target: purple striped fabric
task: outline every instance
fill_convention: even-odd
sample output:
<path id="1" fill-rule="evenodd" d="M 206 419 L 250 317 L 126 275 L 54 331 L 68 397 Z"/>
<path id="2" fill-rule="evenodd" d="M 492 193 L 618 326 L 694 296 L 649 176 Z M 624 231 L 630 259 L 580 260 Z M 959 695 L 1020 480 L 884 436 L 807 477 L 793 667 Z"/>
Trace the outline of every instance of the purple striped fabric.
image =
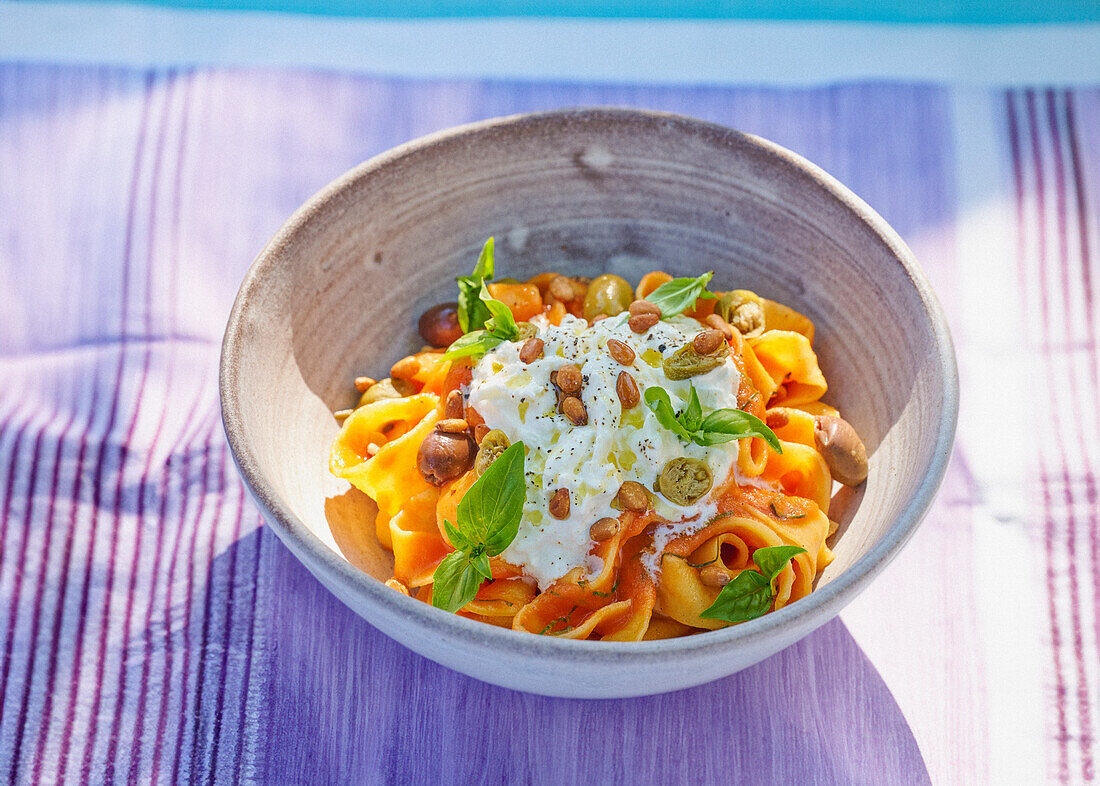
<path id="1" fill-rule="evenodd" d="M 1036 459 L 1044 511 L 1042 536 L 1049 631 L 1049 664 L 1052 681 L 1051 736 L 1055 746 L 1051 762 L 1051 778 L 1066 783 L 1096 779 L 1095 705 L 1097 701 L 1097 637 L 1100 630 L 1100 518 L 1096 495 L 1096 431 L 1084 428 L 1078 413 L 1100 410 L 1097 358 L 1098 327 L 1093 307 L 1097 208 L 1095 169 L 1099 163 L 1096 130 L 1082 128 L 1076 106 L 1080 100 L 1092 121 L 1100 119 L 1098 95 L 1050 90 L 1013 91 L 1006 96 L 1007 132 L 1016 202 L 1018 272 L 1022 287 L 1036 294 L 1029 302 L 1028 321 L 1041 327 L 1031 338 L 1043 366 L 1038 375 L 1037 393 L 1053 403 L 1049 439 L 1039 443 Z"/>
<path id="2" fill-rule="evenodd" d="M 880 647 L 873 666 L 840 620 L 749 671 L 698 689 L 638 701 L 555 701 L 489 687 L 425 661 L 380 635 L 333 599 L 266 530 L 244 494 L 221 435 L 216 395 L 218 343 L 233 296 L 250 260 L 298 203 L 349 166 L 402 141 L 459 122 L 525 110 L 582 104 L 638 105 L 695 115 L 764 135 L 810 157 L 854 188 L 911 241 L 955 320 L 963 302 L 951 238 L 960 216 L 952 95 L 947 88 L 897 84 L 851 85 L 809 90 L 399 80 L 289 71 L 217 70 L 131 70 L 2 64 L 0 68 L 0 551 L 0 779 L 15 782 L 284 782 L 288 783 L 711 782 L 909 783 L 988 780 L 991 752 L 982 737 L 987 707 L 974 586 L 951 589 L 973 556 L 968 530 L 981 490 L 960 453 L 928 524 L 896 572 L 912 582 L 875 587 L 886 597 L 928 593 L 907 608 L 928 611 L 911 625 L 937 645 L 916 665 Z M 1100 93 L 1039 90 L 971 95 L 996 121 L 1013 226 L 1020 304 L 1036 366 L 1035 396 L 1056 405 L 1030 466 L 1035 502 L 1029 532 L 1042 565 L 1043 586 L 1027 587 L 1044 605 L 1042 707 L 1047 776 L 1066 783 L 1095 778 L 1100 571 L 1095 418 L 1073 417 L 1097 409 L 1097 201 L 1100 197 Z M 952 706 L 919 702 L 925 692 Z"/>

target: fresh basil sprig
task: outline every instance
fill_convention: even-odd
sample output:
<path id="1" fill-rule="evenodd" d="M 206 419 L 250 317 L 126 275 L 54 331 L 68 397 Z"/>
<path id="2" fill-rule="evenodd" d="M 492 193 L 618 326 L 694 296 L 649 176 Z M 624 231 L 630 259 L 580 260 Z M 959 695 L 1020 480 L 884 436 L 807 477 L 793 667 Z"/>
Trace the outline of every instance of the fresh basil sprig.
<path id="1" fill-rule="evenodd" d="M 793 546 L 760 547 L 754 551 L 752 557 L 759 570 L 743 570 L 721 590 L 713 604 L 700 614 L 702 618 L 719 620 L 732 623 L 742 622 L 760 617 L 770 611 L 775 598 L 774 581 L 782 570 L 794 556 L 805 553 L 805 549 Z"/>
<path id="2" fill-rule="evenodd" d="M 705 288 L 713 276 L 713 272 L 708 272 L 695 278 L 675 278 L 663 284 L 646 296 L 646 300 L 656 305 L 660 308 L 663 320 L 681 314 L 690 307 L 700 298 L 711 299 L 717 297 Z"/>
<path id="3" fill-rule="evenodd" d="M 483 321 L 484 327 L 466 333 L 453 342 L 445 353 L 443 358 L 452 359 L 467 357 L 480 357 L 504 341 L 517 339 L 519 333 L 517 324 L 509 308 L 503 303 L 493 298 L 484 282 L 480 285 L 479 302 L 489 316 Z"/>
<path id="4" fill-rule="evenodd" d="M 479 296 L 480 290 L 484 281 L 492 280 L 494 276 L 494 238 L 490 236 L 484 245 L 472 274 L 468 276 L 457 277 L 459 291 L 457 315 L 460 326 L 465 334 L 481 328 L 491 315 Z"/>
<path id="5" fill-rule="evenodd" d="M 492 577 L 489 558 L 502 552 L 516 537 L 526 497 L 524 462 L 524 443 L 517 442 L 505 450 L 471 486 L 458 504 L 455 525 L 446 519 L 443 525 L 454 550 L 438 566 L 433 577 L 432 605 L 450 612 L 457 612 L 475 597 L 482 581 Z"/>
<path id="6" fill-rule="evenodd" d="M 781 444 L 773 431 L 760 419 L 742 410 L 729 408 L 713 410 L 704 416 L 697 392 L 692 383 L 690 387 L 689 402 L 682 412 L 676 413 L 672 406 L 669 393 L 659 386 L 650 386 L 645 389 L 644 400 L 648 408 L 653 411 L 659 423 L 676 434 L 685 442 L 694 442 L 701 446 L 708 447 L 747 437 L 762 437 L 777 453 L 782 453 Z"/>

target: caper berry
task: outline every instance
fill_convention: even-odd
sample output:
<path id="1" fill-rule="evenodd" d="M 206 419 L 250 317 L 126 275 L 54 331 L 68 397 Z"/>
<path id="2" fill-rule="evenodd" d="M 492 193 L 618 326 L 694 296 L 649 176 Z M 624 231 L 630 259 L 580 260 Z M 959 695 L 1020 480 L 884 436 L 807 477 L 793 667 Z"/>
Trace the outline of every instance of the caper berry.
<path id="1" fill-rule="evenodd" d="M 481 438 L 479 450 L 474 463 L 474 468 L 477 475 L 481 476 L 489 467 L 510 445 L 509 440 L 504 432 L 498 429 L 492 429 Z"/>
<path id="2" fill-rule="evenodd" d="M 400 398 L 404 395 L 396 389 L 394 380 L 389 378 L 385 378 L 372 385 L 364 391 L 360 398 L 357 406 L 362 406 L 382 400 Z"/>
<path id="3" fill-rule="evenodd" d="M 417 458 L 418 469 L 426 481 L 434 485 L 439 486 L 448 481 L 453 480 L 465 473 L 473 463 L 476 446 L 466 433 L 450 433 L 434 430 L 421 443 Z"/>
<path id="4" fill-rule="evenodd" d="M 729 345 L 722 340 L 714 352 L 704 355 L 699 353 L 692 343 L 687 343 L 663 361 L 663 367 L 666 377 L 672 380 L 681 380 L 707 373 L 721 365 L 729 353 Z"/>
<path id="5" fill-rule="evenodd" d="M 583 312 L 584 317 L 590 321 L 599 315 L 614 316 L 619 314 L 626 310 L 634 299 L 632 286 L 624 279 L 614 274 L 604 274 L 595 278 L 590 284 L 584 301 Z"/>
<path id="6" fill-rule="evenodd" d="M 683 506 L 691 505 L 708 492 L 713 484 L 712 474 L 704 461 L 687 457 L 681 457 L 669 461 L 663 469 L 658 479 L 658 488 L 661 494 L 674 503 Z"/>
<path id="7" fill-rule="evenodd" d="M 755 293 L 749 290 L 735 290 L 723 294 L 716 305 L 715 312 L 736 329 L 745 337 L 752 338 L 760 335 L 765 330 L 765 322 L 762 302 L 760 297 Z"/>
<path id="8" fill-rule="evenodd" d="M 517 323 L 518 336 L 514 340 L 518 342 L 523 342 L 538 335 L 538 328 L 530 322 L 524 321 Z"/>

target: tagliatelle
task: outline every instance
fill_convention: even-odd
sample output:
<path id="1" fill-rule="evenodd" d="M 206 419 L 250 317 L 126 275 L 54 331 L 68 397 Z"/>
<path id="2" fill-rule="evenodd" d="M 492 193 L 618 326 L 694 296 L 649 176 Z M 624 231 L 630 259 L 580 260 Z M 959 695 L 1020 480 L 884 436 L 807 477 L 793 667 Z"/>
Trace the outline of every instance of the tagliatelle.
<path id="1" fill-rule="evenodd" d="M 655 270 L 634 289 L 601 276 L 593 282 L 547 273 L 523 283 L 491 283 L 486 290 L 509 310 L 526 335 L 490 343 L 482 360 L 445 358 L 443 350 L 428 347 L 393 366 L 405 395 L 366 402 L 347 417 L 331 449 L 330 470 L 371 497 L 379 507 L 374 526 L 379 542 L 394 554 L 393 588 L 431 604 L 435 570 L 453 549 L 446 528 L 459 520 L 459 505 L 487 465 L 476 457 L 495 439 L 526 444 L 528 494 L 520 536 L 502 552 L 487 558 L 491 576 L 457 613 L 471 619 L 530 633 L 576 639 L 638 641 L 682 636 L 723 627 L 730 623 L 707 615 L 717 598 L 746 571 L 759 571 L 753 555 L 760 549 L 788 546 L 802 549 L 779 569 L 770 585 L 770 610 L 779 609 L 807 595 L 833 555 L 826 542 L 833 528 L 828 517 L 833 483 L 830 447 L 821 443 L 821 419 L 839 419 L 839 412 L 819 400 L 828 388 L 813 349 L 814 323 L 789 307 L 747 293 L 748 299 L 699 298 L 674 319 L 639 301 L 674 280 Z M 664 382 L 687 430 L 713 428 L 704 417 L 728 404 L 726 419 L 762 424 L 755 433 L 722 444 L 661 430 L 660 454 L 649 436 L 657 421 L 639 398 L 678 350 L 699 356 L 688 383 Z M 638 476 L 639 470 L 678 451 L 692 471 Z M 688 413 L 688 387 L 705 401 L 697 422 Z M 662 487 L 662 483 L 697 483 L 701 495 L 674 502 L 689 487 Z M 537 544 L 557 537 L 559 555 L 538 557 Z M 565 378 L 571 356 L 583 371 L 575 380 Z M 552 366 L 543 393 L 532 379 Z M 601 469 L 591 474 L 572 470 L 578 460 Z M 602 392 L 617 373 L 616 398 Z M 606 310 L 593 316 L 592 303 Z M 730 311 L 745 301 L 747 311 Z"/>

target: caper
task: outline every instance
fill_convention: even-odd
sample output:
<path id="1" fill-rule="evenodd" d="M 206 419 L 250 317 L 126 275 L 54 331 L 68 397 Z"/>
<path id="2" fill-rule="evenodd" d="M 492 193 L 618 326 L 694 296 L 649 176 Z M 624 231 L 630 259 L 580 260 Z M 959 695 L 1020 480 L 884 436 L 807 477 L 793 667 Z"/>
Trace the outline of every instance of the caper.
<path id="1" fill-rule="evenodd" d="M 753 338 L 763 333 L 765 326 L 763 307 L 760 297 L 754 292 L 747 290 L 736 290 L 726 293 L 720 298 L 715 308 L 715 312 L 746 337 Z"/>
<path id="2" fill-rule="evenodd" d="M 584 317 L 590 321 L 599 315 L 614 316 L 619 314 L 626 310 L 634 299 L 633 290 L 629 283 L 621 277 L 611 274 L 604 274 L 595 278 L 590 284 L 584 301 L 583 312 Z"/>
<path id="3" fill-rule="evenodd" d="M 474 465 L 476 475 L 481 476 L 489 467 L 510 445 L 509 441 L 505 433 L 497 428 L 486 433 L 482 439 Z"/>
<path id="4" fill-rule="evenodd" d="M 518 335 L 514 340 L 518 342 L 523 342 L 536 336 L 538 332 L 537 327 L 528 321 L 517 322 Z"/>
<path id="5" fill-rule="evenodd" d="M 663 366 L 666 377 L 672 380 L 681 380 L 707 373 L 721 365 L 729 353 L 729 345 L 722 340 L 714 352 L 707 354 L 700 354 L 692 343 L 687 343 L 663 361 Z"/>
<path id="6" fill-rule="evenodd" d="M 362 406 L 382 400 L 400 398 L 404 395 L 395 388 L 395 381 L 389 378 L 385 378 L 370 386 L 361 396 L 357 406 Z"/>
<path id="7" fill-rule="evenodd" d="M 712 486 L 713 478 L 708 466 L 704 461 L 687 457 L 674 458 L 666 464 L 658 479 L 659 492 L 674 503 L 683 506 L 691 505 L 708 492 Z"/>

